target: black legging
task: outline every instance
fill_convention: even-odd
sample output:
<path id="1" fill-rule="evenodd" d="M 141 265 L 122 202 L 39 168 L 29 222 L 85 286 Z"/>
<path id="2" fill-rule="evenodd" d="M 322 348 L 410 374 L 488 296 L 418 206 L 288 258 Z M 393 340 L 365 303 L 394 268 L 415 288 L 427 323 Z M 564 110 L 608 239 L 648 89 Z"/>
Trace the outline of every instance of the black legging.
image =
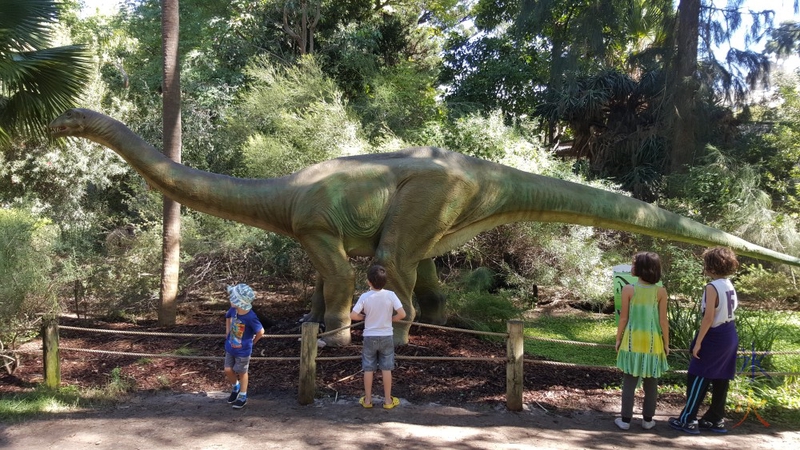
<path id="1" fill-rule="evenodd" d="M 692 422 L 697 419 L 698 410 L 704 399 L 708 391 L 710 384 L 712 393 L 710 407 L 703 416 L 703 419 L 715 423 L 724 418 L 727 394 L 729 388 L 730 380 L 726 379 L 710 379 L 689 374 L 687 380 L 687 396 L 686 403 L 678 419 L 684 423 Z"/>

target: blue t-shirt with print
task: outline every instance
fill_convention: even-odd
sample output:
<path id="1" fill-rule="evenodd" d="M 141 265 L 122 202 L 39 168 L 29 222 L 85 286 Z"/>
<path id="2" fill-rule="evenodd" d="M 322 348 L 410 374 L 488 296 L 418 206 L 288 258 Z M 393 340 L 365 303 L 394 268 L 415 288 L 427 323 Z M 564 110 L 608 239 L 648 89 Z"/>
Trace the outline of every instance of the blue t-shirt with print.
<path id="1" fill-rule="evenodd" d="M 251 310 L 243 315 L 238 315 L 236 307 L 231 307 L 226 314 L 226 319 L 231 318 L 231 324 L 225 344 L 225 351 L 237 357 L 250 356 L 252 351 L 253 338 L 256 333 L 263 328 L 263 327 L 255 313 Z"/>

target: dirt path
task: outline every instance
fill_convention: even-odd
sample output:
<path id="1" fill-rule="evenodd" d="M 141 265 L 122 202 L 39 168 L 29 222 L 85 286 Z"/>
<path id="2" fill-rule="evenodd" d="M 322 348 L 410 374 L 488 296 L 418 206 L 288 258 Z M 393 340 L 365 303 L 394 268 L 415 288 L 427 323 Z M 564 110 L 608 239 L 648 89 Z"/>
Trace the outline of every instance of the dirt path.
<path id="1" fill-rule="evenodd" d="M 620 432 L 612 423 L 614 415 L 610 412 L 590 412 L 561 415 L 546 412 L 537 406 L 520 413 L 511 413 L 501 408 L 472 409 L 409 403 L 405 398 L 399 407 L 390 411 L 375 408 L 367 410 L 360 407 L 355 398 L 341 398 L 337 401 L 321 400 L 314 405 L 302 406 L 292 397 L 281 394 L 254 395 L 243 410 L 232 410 L 225 400 L 226 393 L 214 392 L 207 394 L 170 394 L 137 396 L 130 401 L 108 409 L 61 414 L 19 424 L 0 424 L 0 447 L 18 450 L 71 449 L 123 450 L 134 449 L 192 449 L 237 450 L 253 448 L 298 450 L 307 448 L 334 449 L 373 449 L 377 447 L 411 449 L 517 449 L 526 448 L 549 449 L 673 449 L 682 448 L 793 449 L 800 447 L 800 431 L 775 430 L 749 421 L 725 435 L 708 433 L 695 437 L 674 431 L 666 425 L 667 416 L 658 416 L 656 429 L 644 432 L 635 418 L 630 431 Z"/>

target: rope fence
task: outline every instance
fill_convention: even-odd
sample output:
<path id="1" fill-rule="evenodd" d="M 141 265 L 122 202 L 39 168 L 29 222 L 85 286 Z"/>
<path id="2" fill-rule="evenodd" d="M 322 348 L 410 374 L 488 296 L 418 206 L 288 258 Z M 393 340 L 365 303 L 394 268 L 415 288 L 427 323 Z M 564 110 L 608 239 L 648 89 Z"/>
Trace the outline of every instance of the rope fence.
<path id="1" fill-rule="evenodd" d="M 532 336 L 526 336 L 522 321 L 512 320 L 507 323 L 508 332 L 504 333 L 462 329 L 436 325 L 404 321 L 399 323 L 456 332 L 504 338 L 507 342 L 507 354 L 503 356 L 476 357 L 420 356 L 396 355 L 396 359 L 415 361 L 451 361 L 504 362 L 507 366 L 507 382 L 506 403 L 510 410 L 518 411 L 522 409 L 522 396 L 523 364 L 584 369 L 617 369 L 612 366 L 591 365 L 524 358 L 524 341 L 548 342 L 563 345 L 585 346 L 614 349 L 615 345 Z M 59 329 L 91 333 L 106 333 L 129 335 L 183 338 L 224 338 L 225 334 L 174 333 L 101 329 L 59 325 L 57 319 L 51 318 L 42 322 L 42 346 L 45 381 L 48 386 L 55 387 L 60 386 L 60 369 L 58 350 L 145 358 L 162 358 L 212 360 L 224 360 L 223 356 L 202 356 L 167 353 L 141 353 L 67 347 L 59 347 L 58 342 Z M 299 400 L 301 404 L 309 404 L 313 402 L 316 386 L 316 361 L 334 361 L 361 360 L 361 355 L 343 356 L 317 356 L 319 339 L 350 329 L 364 325 L 360 322 L 320 333 L 318 323 L 308 322 L 301 325 L 301 334 L 281 334 L 263 335 L 262 339 L 298 339 L 301 343 L 300 355 L 295 357 L 276 357 L 254 356 L 250 359 L 254 361 L 298 361 L 300 366 Z M 800 351 L 738 351 L 739 356 L 750 356 L 737 374 L 750 377 L 761 376 L 800 376 L 797 372 L 766 372 L 754 363 L 756 356 L 775 355 L 800 355 Z M 16 362 L 16 354 L 35 353 L 38 350 L 0 349 L 0 355 L 6 367 Z M 683 349 L 671 349 L 673 353 L 689 353 Z M 670 370 L 671 373 L 686 374 L 687 370 Z"/>

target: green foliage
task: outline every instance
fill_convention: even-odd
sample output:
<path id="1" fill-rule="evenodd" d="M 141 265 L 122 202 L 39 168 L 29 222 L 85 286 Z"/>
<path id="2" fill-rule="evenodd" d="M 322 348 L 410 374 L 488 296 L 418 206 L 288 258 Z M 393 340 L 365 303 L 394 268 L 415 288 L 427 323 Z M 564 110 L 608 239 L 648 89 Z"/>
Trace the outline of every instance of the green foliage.
<path id="1" fill-rule="evenodd" d="M 671 300 L 668 306 L 668 316 L 670 332 L 670 348 L 678 350 L 690 350 L 689 346 L 699 328 L 701 318 L 699 306 L 699 301 L 682 302 Z M 683 368 L 687 367 L 690 360 L 690 354 L 686 352 L 672 352 L 669 356 L 670 363 L 673 368 Z"/>
<path id="2" fill-rule="evenodd" d="M 15 338 L 29 331 L 36 321 L 36 317 L 43 314 L 52 314 L 57 311 L 53 291 L 53 285 L 50 281 L 55 230 L 46 220 L 40 219 L 20 210 L 0 208 L 0 341 L 13 346 Z"/>
<path id="3" fill-rule="evenodd" d="M 415 64 L 404 62 L 383 70 L 370 80 L 371 88 L 363 102 L 354 106 L 362 119 L 370 136 L 379 136 L 389 130 L 398 136 L 412 138 L 417 131 L 421 129 L 426 122 L 437 118 L 440 114 L 436 99 L 437 94 L 433 86 L 433 77 L 429 71 L 425 72 Z"/>
<path id="4" fill-rule="evenodd" d="M 773 314 L 759 311 L 752 311 L 745 308 L 736 308 L 736 324 L 739 337 L 741 350 L 745 351 L 768 352 L 773 351 L 781 333 L 785 331 L 783 317 L 777 317 Z M 740 367 L 744 367 L 746 371 L 753 368 L 757 371 L 761 369 L 769 371 L 774 369 L 773 356 L 769 355 L 760 355 L 755 357 L 751 355 L 741 357 Z"/>
<path id="5" fill-rule="evenodd" d="M 271 177 L 285 175 L 317 162 L 344 155 L 363 153 L 366 147 L 359 137 L 360 127 L 356 120 L 351 119 L 341 95 L 334 82 L 325 76 L 313 58 L 309 57 L 301 60 L 298 65 L 284 68 L 275 65 L 265 58 L 258 59 L 248 67 L 247 73 L 252 79 L 250 88 L 231 114 L 229 135 L 242 138 L 243 175 L 251 177 Z"/>
<path id="6" fill-rule="evenodd" d="M 488 292 L 495 288 L 495 274 L 489 269 L 485 267 L 480 267 L 464 275 L 464 283 L 466 290 L 474 292 Z"/>
<path id="7" fill-rule="evenodd" d="M 104 241 L 104 251 L 77 252 L 64 257 L 65 276 L 70 282 L 64 285 L 65 290 L 64 295 L 74 301 L 68 303 L 71 310 L 78 315 L 101 317 L 106 317 L 112 320 L 125 320 L 154 310 L 160 287 L 160 271 L 162 252 L 160 227 L 136 230 L 121 242 L 117 242 L 112 238 Z"/>
<path id="8" fill-rule="evenodd" d="M 761 307 L 773 309 L 777 306 L 784 304 L 790 299 L 796 301 L 800 293 L 794 279 L 784 272 L 771 271 L 766 269 L 760 264 L 746 264 L 741 267 L 736 279 L 736 289 L 740 297 L 746 297 L 755 300 Z"/>
<path id="9" fill-rule="evenodd" d="M 0 146 L 6 147 L 15 136 L 25 136 L 40 139 L 45 138 L 46 126 L 50 120 L 71 106 L 79 95 L 90 72 L 90 61 L 83 47 L 73 45 L 53 46 L 53 40 L 62 5 L 54 0 L 18 0 L 0 2 L 0 27 L 3 31 L 0 41 L 0 105 Z"/>
<path id="10" fill-rule="evenodd" d="M 452 292 L 448 295 L 447 308 L 448 324 L 475 330 L 495 332 L 506 332 L 508 320 L 519 318 L 522 312 L 522 308 L 516 307 L 509 292 L 500 292 L 492 294 L 485 292 L 465 291 L 463 292 Z"/>
<path id="11" fill-rule="evenodd" d="M 726 231 L 762 246 L 781 249 L 787 253 L 797 253 L 800 248 L 800 235 L 797 230 L 797 225 L 792 219 L 772 210 L 769 196 L 759 188 L 759 176 L 755 167 L 749 164 L 742 164 L 735 160 L 732 155 L 715 148 L 708 148 L 702 165 L 691 167 L 686 175 L 676 175 L 669 178 L 671 189 L 681 193 L 681 197 L 668 200 L 664 203 L 665 208 Z"/>
<path id="12" fill-rule="evenodd" d="M 800 167 L 796 164 L 800 157 L 800 91 L 798 84 L 800 75 L 796 74 L 779 79 L 776 98 L 772 99 L 776 106 L 759 112 L 753 118 L 760 121 L 760 127 L 748 127 L 747 142 L 744 157 L 753 164 L 760 168 L 764 181 L 765 188 L 769 193 L 778 210 L 787 212 L 796 218 L 800 215 Z"/>
<path id="13" fill-rule="evenodd" d="M 662 262 L 662 281 L 670 297 L 682 300 L 689 300 L 693 301 L 701 297 L 703 287 L 707 283 L 702 273 L 703 266 L 701 258 L 695 254 L 696 248 L 683 244 L 671 242 L 666 240 L 640 236 L 635 247 L 658 253 Z"/>

